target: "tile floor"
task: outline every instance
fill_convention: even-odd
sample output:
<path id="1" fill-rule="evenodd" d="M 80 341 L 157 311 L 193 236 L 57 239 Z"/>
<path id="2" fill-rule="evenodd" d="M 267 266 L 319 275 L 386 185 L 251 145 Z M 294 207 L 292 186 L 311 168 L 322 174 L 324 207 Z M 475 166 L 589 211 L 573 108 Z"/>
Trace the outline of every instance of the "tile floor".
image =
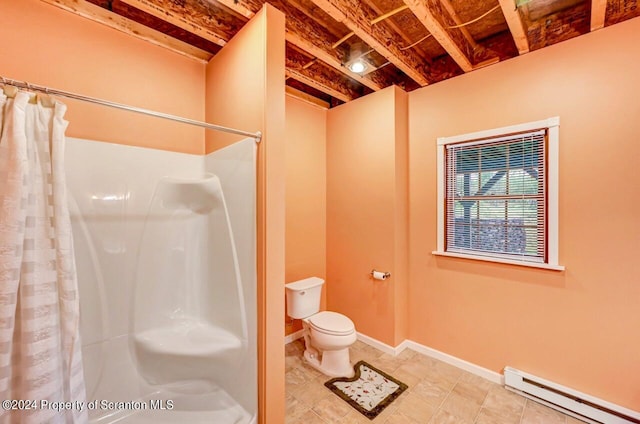
<path id="1" fill-rule="evenodd" d="M 329 379 L 302 361 L 303 341 L 299 339 L 286 346 L 286 424 L 364 424 L 368 423 L 389 424 L 582 424 L 582 422 L 513 393 L 496 384 L 442 362 L 407 349 L 395 358 L 359 341 L 351 349 L 351 361 L 364 360 L 410 386 L 404 393 L 373 420 L 366 418 L 326 388 L 323 383 Z"/>

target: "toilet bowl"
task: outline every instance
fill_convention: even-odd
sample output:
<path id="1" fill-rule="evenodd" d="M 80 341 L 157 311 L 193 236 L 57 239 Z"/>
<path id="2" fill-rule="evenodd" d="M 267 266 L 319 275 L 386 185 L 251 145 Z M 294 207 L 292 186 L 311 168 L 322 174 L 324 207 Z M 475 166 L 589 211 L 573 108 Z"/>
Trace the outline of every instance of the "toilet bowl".
<path id="1" fill-rule="evenodd" d="M 330 377 L 351 377 L 355 374 L 349 357 L 349 348 L 357 339 L 354 323 L 347 317 L 339 313 L 330 311 L 319 311 L 321 291 L 324 280 L 316 277 L 306 279 L 286 284 L 288 315 L 294 318 L 302 319 L 305 344 L 304 358 L 309 365 Z"/>
<path id="2" fill-rule="evenodd" d="M 304 357 L 310 365 L 327 375 L 333 377 L 352 377 L 354 373 L 350 360 L 349 353 L 350 346 L 354 344 L 357 338 L 354 324 L 348 317 L 335 312 L 323 311 L 303 320 L 303 325 L 306 346 Z"/>

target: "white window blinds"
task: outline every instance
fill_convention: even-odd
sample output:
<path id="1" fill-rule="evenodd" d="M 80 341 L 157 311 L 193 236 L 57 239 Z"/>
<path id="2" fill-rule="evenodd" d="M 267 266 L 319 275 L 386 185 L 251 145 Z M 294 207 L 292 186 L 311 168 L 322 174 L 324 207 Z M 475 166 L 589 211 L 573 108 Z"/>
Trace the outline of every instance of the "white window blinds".
<path id="1" fill-rule="evenodd" d="M 447 145 L 445 161 L 446 184 L 445 189 L 445 207 L 446 225 L 445 229 L 446 251 L 513 259 L 542 263 L 546 262 L 547 231 L 546 158 L 545 130 Z"/>

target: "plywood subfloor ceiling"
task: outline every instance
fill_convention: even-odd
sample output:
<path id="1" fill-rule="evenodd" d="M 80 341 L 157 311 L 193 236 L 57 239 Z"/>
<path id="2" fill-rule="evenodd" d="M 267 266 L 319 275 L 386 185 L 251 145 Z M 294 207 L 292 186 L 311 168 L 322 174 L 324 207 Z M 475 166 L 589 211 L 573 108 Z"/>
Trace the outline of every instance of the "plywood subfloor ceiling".
<path id="1" fill-rule="evenodd" d="M 640 16 L 639 0 L 310 0 L 268 0 L 271 4 L 286 14 L 286 71 L 287 91 L 319 104 L 335 106 L 394 84 L 408 91 L 453 77 L 611 25 Z M 263 5 L 263 0 L 41 0 L 48 3 L 107 25 L 201 61 L 207 61 L 217 53 Z M 348 64 L 357 59 L 365 60 L 367 69 L 362 75 L 351 71 Z"/>

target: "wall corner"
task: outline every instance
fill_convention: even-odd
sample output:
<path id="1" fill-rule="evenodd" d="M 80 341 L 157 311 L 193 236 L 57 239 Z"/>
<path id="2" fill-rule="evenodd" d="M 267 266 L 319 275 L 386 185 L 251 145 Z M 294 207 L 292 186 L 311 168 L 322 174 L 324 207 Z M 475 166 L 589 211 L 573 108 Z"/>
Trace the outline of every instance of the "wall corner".
<path id="1" fill-rule="evenodd" d="M 409 280 L 409 209 L 408 205 L 409 197 L 409 156 L 408 123 L 408 93 L 396 86 L 394 92 L 394 99 L 395 173 L 394 217 L 395 221 L 394 236 L 394 266 L 396 277 L 394 281 L 394 341 L 396 346 L 407 338 L 409 323 L 408 300 Z"/>

